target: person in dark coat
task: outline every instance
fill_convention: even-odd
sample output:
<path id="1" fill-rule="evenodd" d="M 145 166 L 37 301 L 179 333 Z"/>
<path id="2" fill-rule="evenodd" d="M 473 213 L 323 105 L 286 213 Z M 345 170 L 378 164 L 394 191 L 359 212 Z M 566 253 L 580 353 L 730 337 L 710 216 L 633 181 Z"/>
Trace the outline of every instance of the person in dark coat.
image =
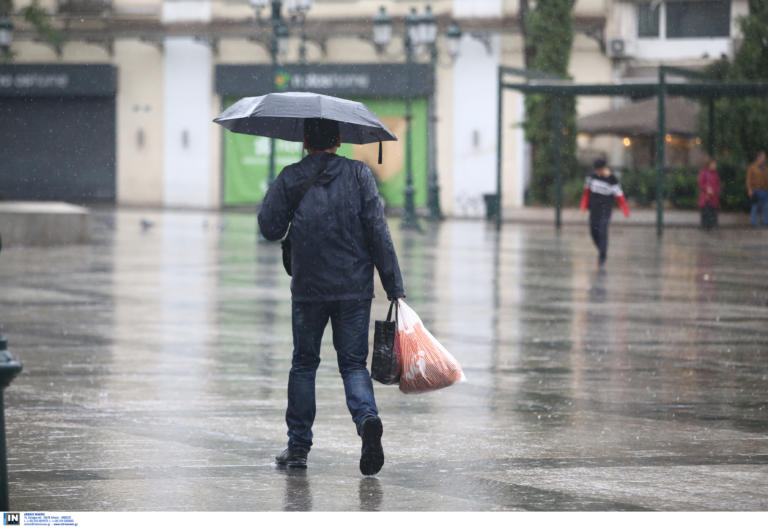
<path id="1" fill-rule="evenodd" d="M 280 240 L 289 228 L 290 209 L 298 202 L 288 236 L 291 242 L 293 355 L 289 377 L 286 421 L 288 428 L 288 448 L 275 459 L 278 465 L 305 469 L 312 442 L 312 427 L 315 416 L 315 376 L 320 360 L 320 345 L 325 328 L 330 318 L 339 369 L 343 380 L 347 405 L 362 441 L 360 471 L 367 475 L 378 473 L 384 463 L 381 441 L 383 426 L 378 414 L 370 375 L 366 367 L 371 302 L 374 295 L 373 272 L 375 266 L 389 299 L 404 298 L 403 280 L 373 174 L 364 163 L 335 155 L 341 141 L 337 121 L 306 118 L 304 126 L 305 147 L 309 153 L 304 159 L 283 169 L 266 194 L 258 218 L 260 230 L 267 240 Z M 319 175 L 301 199 L 302 186 L 310 176 Z"/>
<path id="2" fill-rule="evenodd" d="M 706 230 L 710 230 L 718 226 L 717 210 L 719 206 L 720 180 L 717 171 L 717 161 L 713 158 L 709 158 L 707 165 L 701 169 L 698 176 L 699 196 L 699 207 L 701 210 L 701 227 Z"/>
<path id="3" fill-rule="evenodd" d="M 589 209 L 590 219 L 590 233 L 594 243 L 599 252 L 598 265 L 603 267 L 607 257 L 608 233 L 614 198 L 626 216 L 629 217 L 629 208 L 618 180 L 611 172 L 604 160 L 598 159 L 593 163 L 594 172 L 586 178 L 585 187 L 582 195 L 581 210 Z"/>

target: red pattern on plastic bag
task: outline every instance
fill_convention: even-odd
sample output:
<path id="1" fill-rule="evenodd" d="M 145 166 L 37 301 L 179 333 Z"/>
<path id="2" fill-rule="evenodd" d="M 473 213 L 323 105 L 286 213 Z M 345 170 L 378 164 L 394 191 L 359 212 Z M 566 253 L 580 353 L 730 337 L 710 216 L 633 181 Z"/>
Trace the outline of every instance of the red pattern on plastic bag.
<path id="1" fill-rule="evenodd" d="M 401 372 L 399 387 L 403 393 L 415 393 L 429 391 L 447 387 L 459 381 L 465 380 L 461 366 L 456 360 L 425 327 L 418 316 L 404 301 L 400 300 L 398 312 L 398 329 L 396 341 L 396 347 L 400 358 Z"/>

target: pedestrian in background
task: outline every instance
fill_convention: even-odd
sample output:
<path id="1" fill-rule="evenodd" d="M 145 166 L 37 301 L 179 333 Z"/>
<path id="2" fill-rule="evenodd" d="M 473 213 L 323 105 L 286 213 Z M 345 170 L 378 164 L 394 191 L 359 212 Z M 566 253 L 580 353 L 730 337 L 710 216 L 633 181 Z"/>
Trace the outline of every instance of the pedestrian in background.
<path id="1" fill-rule="evenodd" d="M 719 206 L 720 181 L 717 169 L 717 162 L 714 158 L 710 157 L 707 163 L 700 171 L 698 176 L 699 196 L 699 207 L 701 210 L 701 227 L 705 230 L 710 230 L 718 226 L 718 221 L 717 210 Z"/>
<path id="2" fill-rule="evenodd" d="M 581 202 L 581 210 L 589 210 L 590 220 L 590 233 L 593 241 L 599 252 L 598 265 L 602 267 L 607 259 L 608 233 L 614 198 L 627 218 L 630 214 L 628 206 L 618 180 L 612 173 L 605 160 L 599 159 L 593 163 L 594 172 L 586 178 L 585 186 Z"/>
<path id="3" fill-rule="evenodd" d="M 766 153 L 762 150 L 758 152 L 754 162 L 748 167 L 746 182 L 747 191 L 752 203 L 751 207 L 750 224 L 753 227 L 757 227 L 758 211 L 762 212 L 762 223 L 763 227 L 768 227 L 768 167 L 766 164 Z"/>

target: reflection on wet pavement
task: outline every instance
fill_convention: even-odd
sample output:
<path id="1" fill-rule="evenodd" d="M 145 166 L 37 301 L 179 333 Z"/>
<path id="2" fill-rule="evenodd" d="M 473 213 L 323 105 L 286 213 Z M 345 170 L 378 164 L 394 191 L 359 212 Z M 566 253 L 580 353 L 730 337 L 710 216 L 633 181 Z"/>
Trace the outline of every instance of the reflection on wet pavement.
<path id="1" fill-rule="evenodd" d="M 768 506 L 768 368 L 768 232 L 730 229 L 711 233 L 670 229 L 659 244 L 652 228 L 613 228 L 607 268 L 599 272 L 586 227 L 568 227 L 558 236 L 550 226 L 506 225 L 500 236 L 482 222 L 447 221 L 420 234 L 392 229 L 406 282 L 409 303 L 464 367 L 468 382 L 434 393 L 405 396 L 392 386 L 375 386 L 384 425 L 385 467 L 377 477 L 364 479 L 358 472 L 360 443 L 347 411 L 328 328 L 318 378 L 318 413 L 308 471 L 280 471 L 271 461 L 285 446 L 284 409 L 291 345 L 289 279 L 282 270 L 279 245 L 257 243 L 253 214 L 102 211 L 95 213 L 93 245 L 50 248 L 11 248 L 0 254 L 0 323 L 13 353 L 24 362 L 24 371 L 6 392 L 11 506 L 21 510 L 221 510 L 290 511 L 365 510 L 765 510 Z M 384 317 L 387 299 L 378 283 L 372 318 Z"/>
<path id="2" fill-rule="evenodd" d="M 312 495 L 309 477 L 306 470 L 300 469 L 291 469 L 280 470 L 285 473 L 285 487 L 283 511 L 312 511 Z"/>

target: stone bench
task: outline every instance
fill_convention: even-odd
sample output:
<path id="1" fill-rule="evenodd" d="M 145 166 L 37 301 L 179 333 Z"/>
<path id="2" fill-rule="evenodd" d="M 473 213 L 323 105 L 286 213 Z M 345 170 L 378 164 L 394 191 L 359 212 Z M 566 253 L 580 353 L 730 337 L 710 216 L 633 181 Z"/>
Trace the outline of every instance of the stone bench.
<path id="1" fill-rule="evenodd" d="M 0 234 L 4 247 L 19 246 L 39 246 L 88 243 L 90 239 L 89 224 L 89 212 L 87 208 L 61 202 L 4 202 L 0 201 Z"/>

